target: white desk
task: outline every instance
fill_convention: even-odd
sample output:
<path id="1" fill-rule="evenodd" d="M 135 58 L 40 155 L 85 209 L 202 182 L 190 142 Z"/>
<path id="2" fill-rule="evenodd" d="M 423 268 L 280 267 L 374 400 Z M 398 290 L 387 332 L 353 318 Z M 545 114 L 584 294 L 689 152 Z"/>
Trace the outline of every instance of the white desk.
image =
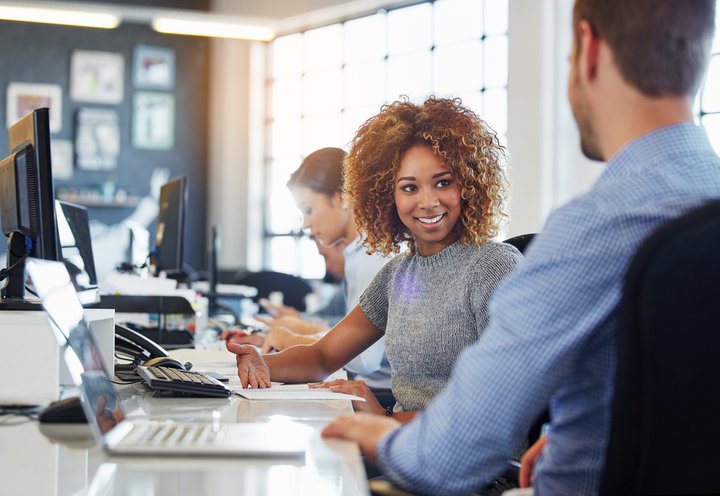
<path id="1" fill-rule="evenodd" d="M 63 444 L 53 442 L 42 434 L 36 422 L 9 427 L 0 427 L 0 493 L 18 495 L 55 495 L 59 496 L 85 494 L 122 496 L 143 495 L 215 496 L 232 495 L 329 495 L 368 495 L 366 476 L 356 444 L 340 441 L 326 441 L 320 438 L 319 431 L 334 417 L 352 412 L 351 403 L 345 400 L 276 402 L 249 401 L 234 395 L 231 399 L 178 398 L 152 398 L 138 385 L 119 387 L 127 418 L 173 419 L 187 421 L 253 422 L 267 421 L 275 416 L 286 416 L 310 426 L 316 431 L 304 460 L 239 458 L 211 459 L 203 458 L 109 457 L 96 447 L 87 448 Z M 55 424 L 53 428 L 66 427 Z"/>

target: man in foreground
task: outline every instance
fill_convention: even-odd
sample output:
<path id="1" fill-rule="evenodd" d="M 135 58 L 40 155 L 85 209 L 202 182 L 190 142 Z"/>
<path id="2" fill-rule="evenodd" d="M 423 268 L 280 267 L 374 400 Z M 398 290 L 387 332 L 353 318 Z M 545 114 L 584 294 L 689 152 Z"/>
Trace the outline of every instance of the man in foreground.
<path id="1" fill-rule="evenodd" d="M 535 466 L 534 487 L 535 495 L 594 494 L 598 493 L 609 430 L 618 325 L 617 309 L 625 270 L 641 241 L 667 221 L 710 200 L 720 198 L 720 162 L 702 130 L 693 124 L 692 100 L 704 73 L 714 30 L 715 0 L 576 0 L 573 19 L 574 36 L 568 95 L 580 132 L 583 154 L 593 159 L 607 161 L 607 168 L 589 192 L 555 211 L 527 253 L 526 259 L 496 292 L 490 308 L 491 321 L 484 337 L 460 356 L 449 384 L 421 415 L 403 427 L 388 418 L 360 414 L 338 418 L 325 429 L 324 436 L 357 440 L 363 452 L 400 486 L 425 493 L 459 494 L 479 490 L 501 471 L 512 450 L 541 411 L 549 404 L 552 420 L 547 443 Z"/>

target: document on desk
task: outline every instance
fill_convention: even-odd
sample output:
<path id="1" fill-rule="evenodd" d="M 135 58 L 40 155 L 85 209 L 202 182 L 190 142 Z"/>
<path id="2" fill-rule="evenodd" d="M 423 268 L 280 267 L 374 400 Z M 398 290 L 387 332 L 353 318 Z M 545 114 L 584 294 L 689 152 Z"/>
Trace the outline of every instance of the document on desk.
<path id="1" fill-rule="evenodd" d="M 254 400 L 344 400 L 365 401 L 365 399 L 359 396 L 331 391 L 330 389 L 314 389 L 309 387 L 308 384 L 283 384 L 281 385 L 274 385 L 270 388 L 260 389 L 244 389 L 240 387 L 230 386 L 235 393 L 247 399 Z"/>

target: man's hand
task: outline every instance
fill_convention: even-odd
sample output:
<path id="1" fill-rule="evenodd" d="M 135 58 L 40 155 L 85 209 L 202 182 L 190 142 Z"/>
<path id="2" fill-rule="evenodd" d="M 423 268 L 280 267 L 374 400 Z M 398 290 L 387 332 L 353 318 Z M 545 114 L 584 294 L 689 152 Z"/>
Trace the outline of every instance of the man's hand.
<path id="1" fill-rule="evenodd" d="M 372 463 L 377 463 L 377 444 L 382 438 L 394 430 L 401 426 L 401 424 L 389 417 L 363 413 L 356 414 L 338 417 L 322 430 L 322 437 L 337 438 L 354 441 L 358 443 L 363 454 L 365 454 Z"/>
<path id="2" fill-rule="evenodd" d="M 327 382 L 314 383 L 309 385 L 310 388 L 327 388 L 333 391 L 363 397 L 367 401 L 351 401 L 355 412 L 364 412 L 379 415 L 385 415 L 386 412 L 375 396 L 365 382 L 361 380 L 351 380 L 340 379 Z"/>
<path id="3" fill-rule="evenodd" d="M 229 351 L 237 355 L 236 359 L 238 367 L 238 374 L 243 388 L 251 387 L 255 389 L 260 388 L 267 388 L 271 387 L 270 376 L 270 372 L 260 353 L 256 347 L 252 345 L 238 344 L 228 340 L 226 346 Z"/>
<path id="4" fill-rule="evenodd" d="M 547 436 L 543 436 L 538 439 L 524 454 L 521 459 L 521 466 L 519 476 L 519 484 L 521 488 L 530 487 L 532 484 L 534 468 L 537 461 L 547 441 Z"/>

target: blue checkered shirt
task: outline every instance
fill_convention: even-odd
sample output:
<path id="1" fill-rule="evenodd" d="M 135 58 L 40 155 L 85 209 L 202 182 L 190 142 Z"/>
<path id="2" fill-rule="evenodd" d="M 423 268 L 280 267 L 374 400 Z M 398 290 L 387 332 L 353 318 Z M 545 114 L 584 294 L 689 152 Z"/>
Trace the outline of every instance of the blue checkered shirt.
<path id="1" fill-rule="evenodd" d="M 555 211 L 529 248 L 525 259 L 497 290 L 490 307 L 491 322 L 482 338 L 462 353 L 447 387 L 416 420 L 385 437 L 378 445 L 378 460 L 385 473 L 398 484 L 426 494 L 463 494 L 480 489 L 498 474 L 536 417 L 550 404 L 552 419 L 548 442 L 536 467 L 534 486 L 536 496 L 597 494 L 608 436 L 615 360 L 613 351 L 618 324 L 617 310 L 624 272 L 642 241 L 665 222 L 720 195 L 720 161 L 701 129 L 687 122 L 657 130 L 630 142 L 614 157 L 590 191 Z"/>

